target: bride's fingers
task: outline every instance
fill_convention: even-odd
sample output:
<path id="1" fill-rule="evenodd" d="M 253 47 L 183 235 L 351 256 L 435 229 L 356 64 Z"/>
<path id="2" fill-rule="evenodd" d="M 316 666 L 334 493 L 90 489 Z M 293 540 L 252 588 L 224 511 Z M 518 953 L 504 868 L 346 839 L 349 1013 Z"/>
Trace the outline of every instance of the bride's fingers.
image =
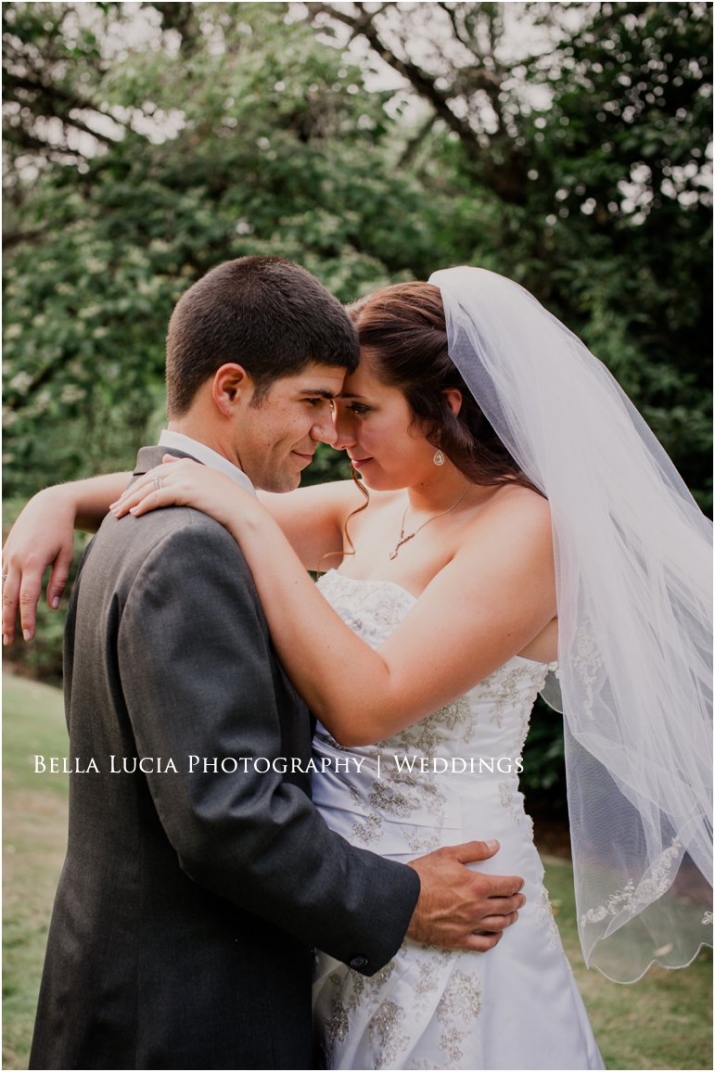
<path id="1" fill-rule="evenodd" d="M 158 477 L 162 482 L 169 474 L 178 472 L 187 465 L 196 469 L 199 464 L 190 459 L 181 459 L 165 453 L 162 458 L 162 462 L 153 468 L 137 477 L 122 493 L 112 506 L 122 502 L 140 487 L 151 485 Z"/>
<path id="2" fill-rule="evenodd" d="M 3 644 L 7 646 L 13 643 L 15 638 L 17 617 L 19 602 L 19 577 L 3 564 L 2 585 L 2 630 Z"/>
<path id="3" fill-rule="evenodd" d="M 143 483 L 137 487 L 130 496 L 115 504 L 110 508 L 115 517 L 119 519 L 129 513 L 137 517 L 155 509 L 180 504 L 183 500 L 181 489 L 178 485 L 165 483 L 161 478 L 155 477 L 151 482 Z"/>
<path id="4" fill-rule="evenodd" d="M 181 460 L 165 454 L 165 462 L 139 477 L 135 480 L 109 508 L 116 517 L 122 517 L 146 498 L 168 486 L 175 485 L 175 478 L 181 474 L 179 467 Z M 159 505 L 167 505 L 172 500 L 164 501 L 152 500 L 153 505 L 148 508 L 154 508 Z"/>
<path id="5" fill-rule="evenodd" d="M 125 515 L 145 498 L 159 491 L 163 486 L 163 480 L 159 477 L 154 477 L 149 480 L 142 478 L 138 480 L 114 503 L 110 504 L 110 510 L 117 519 Z"/>
<path id="6" fill-rule="evenodd" d="M 156 490 L 151 491 L 132 507 L 128 510 L 134 517 L 138 517 L 153 510 L 174 505 L 181 501 L 175 489 L 162 487 Z"/>
<path id="7" fill-rule="evenodd" d="M 138 516 L 137 512 L 142 507 L 141 512 L 177 503 L 180 498 L 180 489 L 176 482 L 163 477 L 156 471 L 152 471 L 152 476 L 139 478 L 122 497 L 110 506 L 110 510 L 118 519 L 130 512 Z"/>

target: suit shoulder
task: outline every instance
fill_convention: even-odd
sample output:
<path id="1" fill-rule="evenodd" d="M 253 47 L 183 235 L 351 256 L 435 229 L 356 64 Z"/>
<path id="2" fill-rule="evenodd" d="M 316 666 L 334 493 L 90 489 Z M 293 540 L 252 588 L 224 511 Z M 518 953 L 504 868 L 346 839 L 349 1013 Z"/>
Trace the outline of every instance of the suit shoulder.
<path id="1" fill-rule="evenodd" d="M 103 572 L 113 575 L 122 588 L 131 587 L 140 576 L 146 579 L 155 574 L 172 575 L 206 580 L 210 577 L 230 587 L 237 585 L 253 587 L 251 575 L 241 549 L 226 528 L 206 514 L 186 507 L 171 507 L 151 512 L 139 518 L 126 516 L 118 521 L 111 516 L 107 517 L 90 545 L 91 554 L 86 555 L 86 565 L 92 573 Z"/>
<path id="2" fill-rule="evenodd" d="M 178 507 L 155 511 L 138 519 L 132 519 L 139 526 L 150 518 L 160 514 L 169 515 L 161 518 L 150 538 L 158 556 L 189 556 L 198 570 L 208 562 L 216 563 L 217 558 L 225 560 L 234 568 L 238 565 L 245 565 L 245 559 L 240 547 L 226 528 L 210 516 L 192 508 Z"/>
<path id="3" fill-rule="evenodd" d="M 192 508 L 180 506 L 157 509 L 138 518 L 128 515 L 118 521 L 110 515 L 105 519 L 95 539 L 101 535 L 128 547 L 135 546 L 145 547 L 168 541 L 179 544 L 200 539 L 223 545 L 240 555 L 240 547 L 225 527 L 208 515 Z"/>

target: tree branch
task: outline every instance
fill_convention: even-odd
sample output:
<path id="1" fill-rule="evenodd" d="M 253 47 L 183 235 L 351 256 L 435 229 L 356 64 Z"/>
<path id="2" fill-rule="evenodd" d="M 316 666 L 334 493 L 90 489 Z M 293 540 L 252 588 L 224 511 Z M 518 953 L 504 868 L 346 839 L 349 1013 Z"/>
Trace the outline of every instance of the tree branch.
<path id="1" fill-rule="evenodd" d="M 419 148 L 433 127 L 437 118 L 436 114 L 433 111 L 427 118 L 424 124 L 419 128 L 417 132 L 408 142 L 398 162 L 398 168 L 405 168 L 413 162 Z"/>
<path id="2" fill-rule="evenodd" d="M 5 71 L 5 92 L 6 100 L 15 100 L 19 104 L 29 107 L 35 115 L 42 115 L 48 112 L 63 123 L 67 123 L 109 145 L 117 144 L 117 140 L 94 130 L 78 119 L 70 114 L 72 110 L 95 112 L 122 126 L 126 125 L 90 101 L 78 96 L 55 84 L 47 85 L 39 79 L 11 73 Z M 35 100 L 27 100 L 22 93 L 32 95 Z M 34 106 L 37 102 L 41 105 L 40 109 Z"/>
<path id="3" fill-rule="evenodd" d="M 33 229 L 35 230 L 21 231 L 19 230 L 3 232 L 3 246 L 6 251 L 15 247 L 23 243 L 32 243 L 45 236 L 49 230 L 49 226 Z"/>
<path id="4" fill-rule="evenodd" d="M 506 202 L 521 204 L 525 200 L 525 166 L 521 153 L 505 133 L 499 92 L 501 83 L 498 74 L 481 67 L 470 67 L 469 72 L 469 86 L 458 90 L 453 86 L 450 92 L 443 92 L 436 84 L 436 79 L 417 64 L 397 56 L 382 39 L 374 21 L 378 12 L 369 12 L 362 3 L 356 3 L 357 15 L 344 11 L 342 5 L 334 6 L 324 3 L 307 3 L 310 21 L 323 13 L 351 27 L 355 36 L 363 36 L 376 54 L 410 83 L 415 91 L 430 103 L 435 113 L 458 137 L 468 161 L 483 174 L 485 182 Z M 482 89 L 488 96 L 499 125 L 500 150 L 505 163 L 493 164 L 468 121 L 456 114 L 450 105 L 450 101 L 454 96 Z"/>
<path id="5" fill-rule="evenodd" d="M 373 21 L 373 15 L 364 9 L 362 4 L 356 5 L 360 12 L 358 17 L 326 4 L 308 3 L 307 8 L 316 14 L 324 12 L 352 27 L 357 35 L 364 36 L 373 50 L 390 66 L 408 80 L 418 93 L 430 102 L 438 116 L 443 119 L 448 126 L 458 134 L 468 156 L 475 161 L 481 159 L 481 148 L 474 132 L 466 121 L 454 114 L 448 103 L 450 97 L 438 89 L 433 78 L 416 64 L 398 57 L 381 39 Z"/>
<path id="6" fill-rule="evenodd" d="M 26 390 L 13 396 L 6 391 L 5 407 L 14 412 L 20 411 L 26 407 L 29 399 L 54 378 L 57 372 L 71 361 L 76 355 L 74 351 L 69 350 L 56 358 L 42 370 L 35 375 Z"/>

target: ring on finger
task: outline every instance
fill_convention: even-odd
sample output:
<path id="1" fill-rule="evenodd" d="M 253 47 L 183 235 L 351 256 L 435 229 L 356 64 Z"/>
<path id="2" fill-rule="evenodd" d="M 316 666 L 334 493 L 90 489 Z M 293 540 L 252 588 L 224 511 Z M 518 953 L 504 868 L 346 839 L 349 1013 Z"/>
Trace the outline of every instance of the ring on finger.
<path id="1" fill-rule="evenodd" d="M 155 491 L 159 491 L 163 486 L 163 482 L 161 477 L 157 476 L 158 477 L 153 478 L 153 483 Z"/>

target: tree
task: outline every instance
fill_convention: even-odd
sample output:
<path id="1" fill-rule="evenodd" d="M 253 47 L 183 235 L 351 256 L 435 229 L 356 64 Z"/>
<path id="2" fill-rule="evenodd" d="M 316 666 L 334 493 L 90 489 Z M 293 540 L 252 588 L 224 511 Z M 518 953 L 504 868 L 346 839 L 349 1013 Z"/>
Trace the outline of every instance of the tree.
<path id="1" fill-rule="evenodd" d="M 352 41 L 364 41 L 374 59 L 401 77 L 393 100 L 419 102 L 427 115 L 411 139 L 403 124 L 404 154 L 427 188 L 442 189 L 447 165 L 454 194 L 465 196 L 460 232 L 453 239 L 459 258 L 504 272 L 526 285 L 585 340 L 609 366 L 638 405 L 704 506 L 710 507 L 712 300 L 710 167 L 712 71 L 711 53 L 712 7 L 704 3 L 497 4 L 493 3 L 375 4 L 308 3 L 308 16 L 317 28 L 338 38 L 347 26 Z"/>
<path id="2" fill-rule="evenodd" d="M 388 282 L 427 277 L 437 267 L 473 262 L 521 281 L 593 347 L 640 407 L 703 505 L 710 503 L 711 203 L 709 184 L 712 8 L 706 3 L 442 3 L 143 3 L 140 7 L 109 3 L 6 3 L 3 8 L 5 95 L 5 472 L 7 493 L 23 498 L 45 483 L 131 465 L 137 445 L 152 438 L 162 419 L 164 330 L 174 303 L 190 282 L 221 260 L 250 253 L 275 253 L 304 264 L 344 301 Z M 549 786 L 560 741 L 553 722 L 545 729 L 526 775 Z M 345 474 L 332 452 L 324 451 L 307 479 Z"/>
<path id="3" fill-rule="evenodd" d="M 6 478 L 9 492 L 24 495 L 43 482 L 127 464 L 161 412 L 164 331 L 170 311 L 183 289 L 218 261 L 243 254 L 269 252 L 302 262 L 341 298 L 349 299 L 428 258 L 453 210 L 446 198 L 428 200 L 413 176 L 395 172 L 383 146 L 390 127 L 379 97 L 364 92 L 361 73 L 316 39 L 308 25 L 292 20 L 291 5 L 194 5 L 182 15 L 182 5 L 144 5 L 151 14 L 143 42 L 108 58 L 99 43 L 128 27 L 112 5 L 89 5 L 98 24 L 83 27 L 78 9 L 65 5 L 6 5 L 10 162 L 8 180 L 10 251 L 6 265 Z M 69 53 L 79 52 L 81 95 L 71 95 Z M 117 120 L 121 134 L 93 142 L 87 133 Z"/>

